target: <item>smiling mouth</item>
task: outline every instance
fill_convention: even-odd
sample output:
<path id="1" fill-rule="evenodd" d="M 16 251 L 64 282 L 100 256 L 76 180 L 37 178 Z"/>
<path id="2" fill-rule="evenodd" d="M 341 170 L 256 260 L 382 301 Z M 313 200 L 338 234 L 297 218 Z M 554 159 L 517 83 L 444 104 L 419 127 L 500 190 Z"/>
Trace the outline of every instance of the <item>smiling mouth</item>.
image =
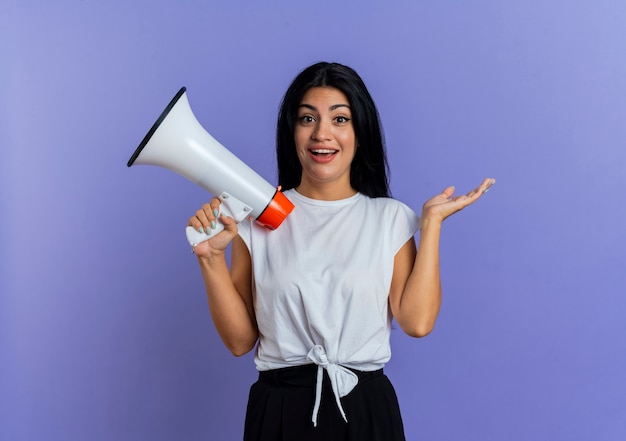
<path id="1" fill-rule="evenodd" d="M 331 156 L 337 153 L 338 151 L 339 150 L 329 149 L 311 149 L 310 152 L 315 156 L 319 156 L 323 157 L 327 156 Z"/>

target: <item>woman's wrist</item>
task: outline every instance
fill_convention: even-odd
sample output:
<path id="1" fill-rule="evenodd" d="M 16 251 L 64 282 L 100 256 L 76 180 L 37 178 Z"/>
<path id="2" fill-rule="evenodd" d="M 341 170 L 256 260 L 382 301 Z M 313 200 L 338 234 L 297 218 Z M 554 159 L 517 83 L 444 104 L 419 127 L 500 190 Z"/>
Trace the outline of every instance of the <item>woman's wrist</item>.
<path id="1" fill-rule="evenodd" d="M 203 267 L 209 268 L 213 267 L 217 264 L 222 264 L 225 260 L 225 252 L 211 252 L 206 255 L 199 255 L 197 256 L 199 264 Z"/>
<path id="2" fill-rule="evenodd" d="M 422 216 L 420 219 L 420 231 L 436 229 L 436 230 L 440 230 L 442 225 L 443 220 L 435 217 L 429 216 Z"/>

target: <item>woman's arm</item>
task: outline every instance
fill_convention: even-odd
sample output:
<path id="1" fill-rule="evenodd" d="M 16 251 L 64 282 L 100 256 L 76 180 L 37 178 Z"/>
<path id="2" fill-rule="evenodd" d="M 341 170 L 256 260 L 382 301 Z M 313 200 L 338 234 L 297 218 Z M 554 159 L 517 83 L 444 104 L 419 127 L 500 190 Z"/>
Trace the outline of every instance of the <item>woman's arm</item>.
<path id="1" fill-rule="evenodd" d="M 478 200 L 496 180 L 486 178 L 481 185 L 466 195 L 453 197 L 455 187 L 448 187 L 440 194 L 427 201 L 424 205 L 420 222 L 420 234 L 417 249 L 413 237 L 397 253 L 394 262 L 394 270 L 390 292 L 390 305 L 394 318 L 407 334 L 414 337 L 422 337 L 428 335 L 434 327 L 440 309 L 442 294 L 440 272 L 439 244 L 442 224 L 446 218 Z"/>
<path id="2" fill-rule="evenodd" d="M 237 234 L 237 224 L 233 219 L 223 216 L 219 219 L 224 225 L 224 230 L 213 238 L 199 244 L 194 247 L 205 284 L 209 307 L 215 327 L 226 347 L 236 356 L 241 356 L 253 349 L 258 337 L 258 331 L 253 307 L 251 281 L 251 260 L 247 247 L 243 241 Z M 214 210 L 218 209 L 219 201 L 214 199 L 211 205 L 207 204 L 191 218 L 189 224 L 195 228 L 211 228 L 211 223 L 215 221 Z M 229 272 L 225 256 L 225 250 L 232 241 L 231 260 L 231 268 Z"/>

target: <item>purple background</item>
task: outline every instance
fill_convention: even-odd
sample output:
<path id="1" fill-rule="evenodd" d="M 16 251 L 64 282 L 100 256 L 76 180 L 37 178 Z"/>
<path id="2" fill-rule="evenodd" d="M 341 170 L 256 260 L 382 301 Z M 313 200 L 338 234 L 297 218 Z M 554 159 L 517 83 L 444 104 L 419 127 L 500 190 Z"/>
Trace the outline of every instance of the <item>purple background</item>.
<path id="1" fill-rule="evenodd" d="M 248 388 L 256 377 L 251 354 L 236 359 L 223 347 L 211 323 L 199 271 L 183 235 L 187 219 L 210 195 L 173 173 L 156 167 L 125 168 L 127 159 L 179 86 L 187 86 L 192 109 L 209 132 L 274 184 L 273 130 L 279 101 L 290 80 L 304 67 L 318 60 L 338 61 L 357 68 L 377 101 L 385 129 L 395 196 L 419 211 L 424 200 L 451 184 L 466 192 L 490 175 L 499 182 L 479 203 L 446 222 L 441 246 L 445 302 L 434 334 L 419 341 L 393 331 L 393 359 L 386 370 L 397 388 L 409 440 L 626 440 L 626 202 L 626 3 L 618 0 L 414 1 L 297 2 L 293 1 L 56 1 L 0 0 L 0 380 L 0 440 L 240 440 Z"/>

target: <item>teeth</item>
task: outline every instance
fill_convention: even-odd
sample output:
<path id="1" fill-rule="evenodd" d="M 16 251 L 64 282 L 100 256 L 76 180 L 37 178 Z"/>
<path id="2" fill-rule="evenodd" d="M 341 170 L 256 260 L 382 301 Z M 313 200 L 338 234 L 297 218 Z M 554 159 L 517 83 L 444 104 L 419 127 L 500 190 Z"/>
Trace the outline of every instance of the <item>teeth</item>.
<path id="1" fill-rule="evenodd" d="M 336 150 L 326 149 L 315 149 L 311 152 L 318 154 L 327 154 L 336 152 Z"/>

